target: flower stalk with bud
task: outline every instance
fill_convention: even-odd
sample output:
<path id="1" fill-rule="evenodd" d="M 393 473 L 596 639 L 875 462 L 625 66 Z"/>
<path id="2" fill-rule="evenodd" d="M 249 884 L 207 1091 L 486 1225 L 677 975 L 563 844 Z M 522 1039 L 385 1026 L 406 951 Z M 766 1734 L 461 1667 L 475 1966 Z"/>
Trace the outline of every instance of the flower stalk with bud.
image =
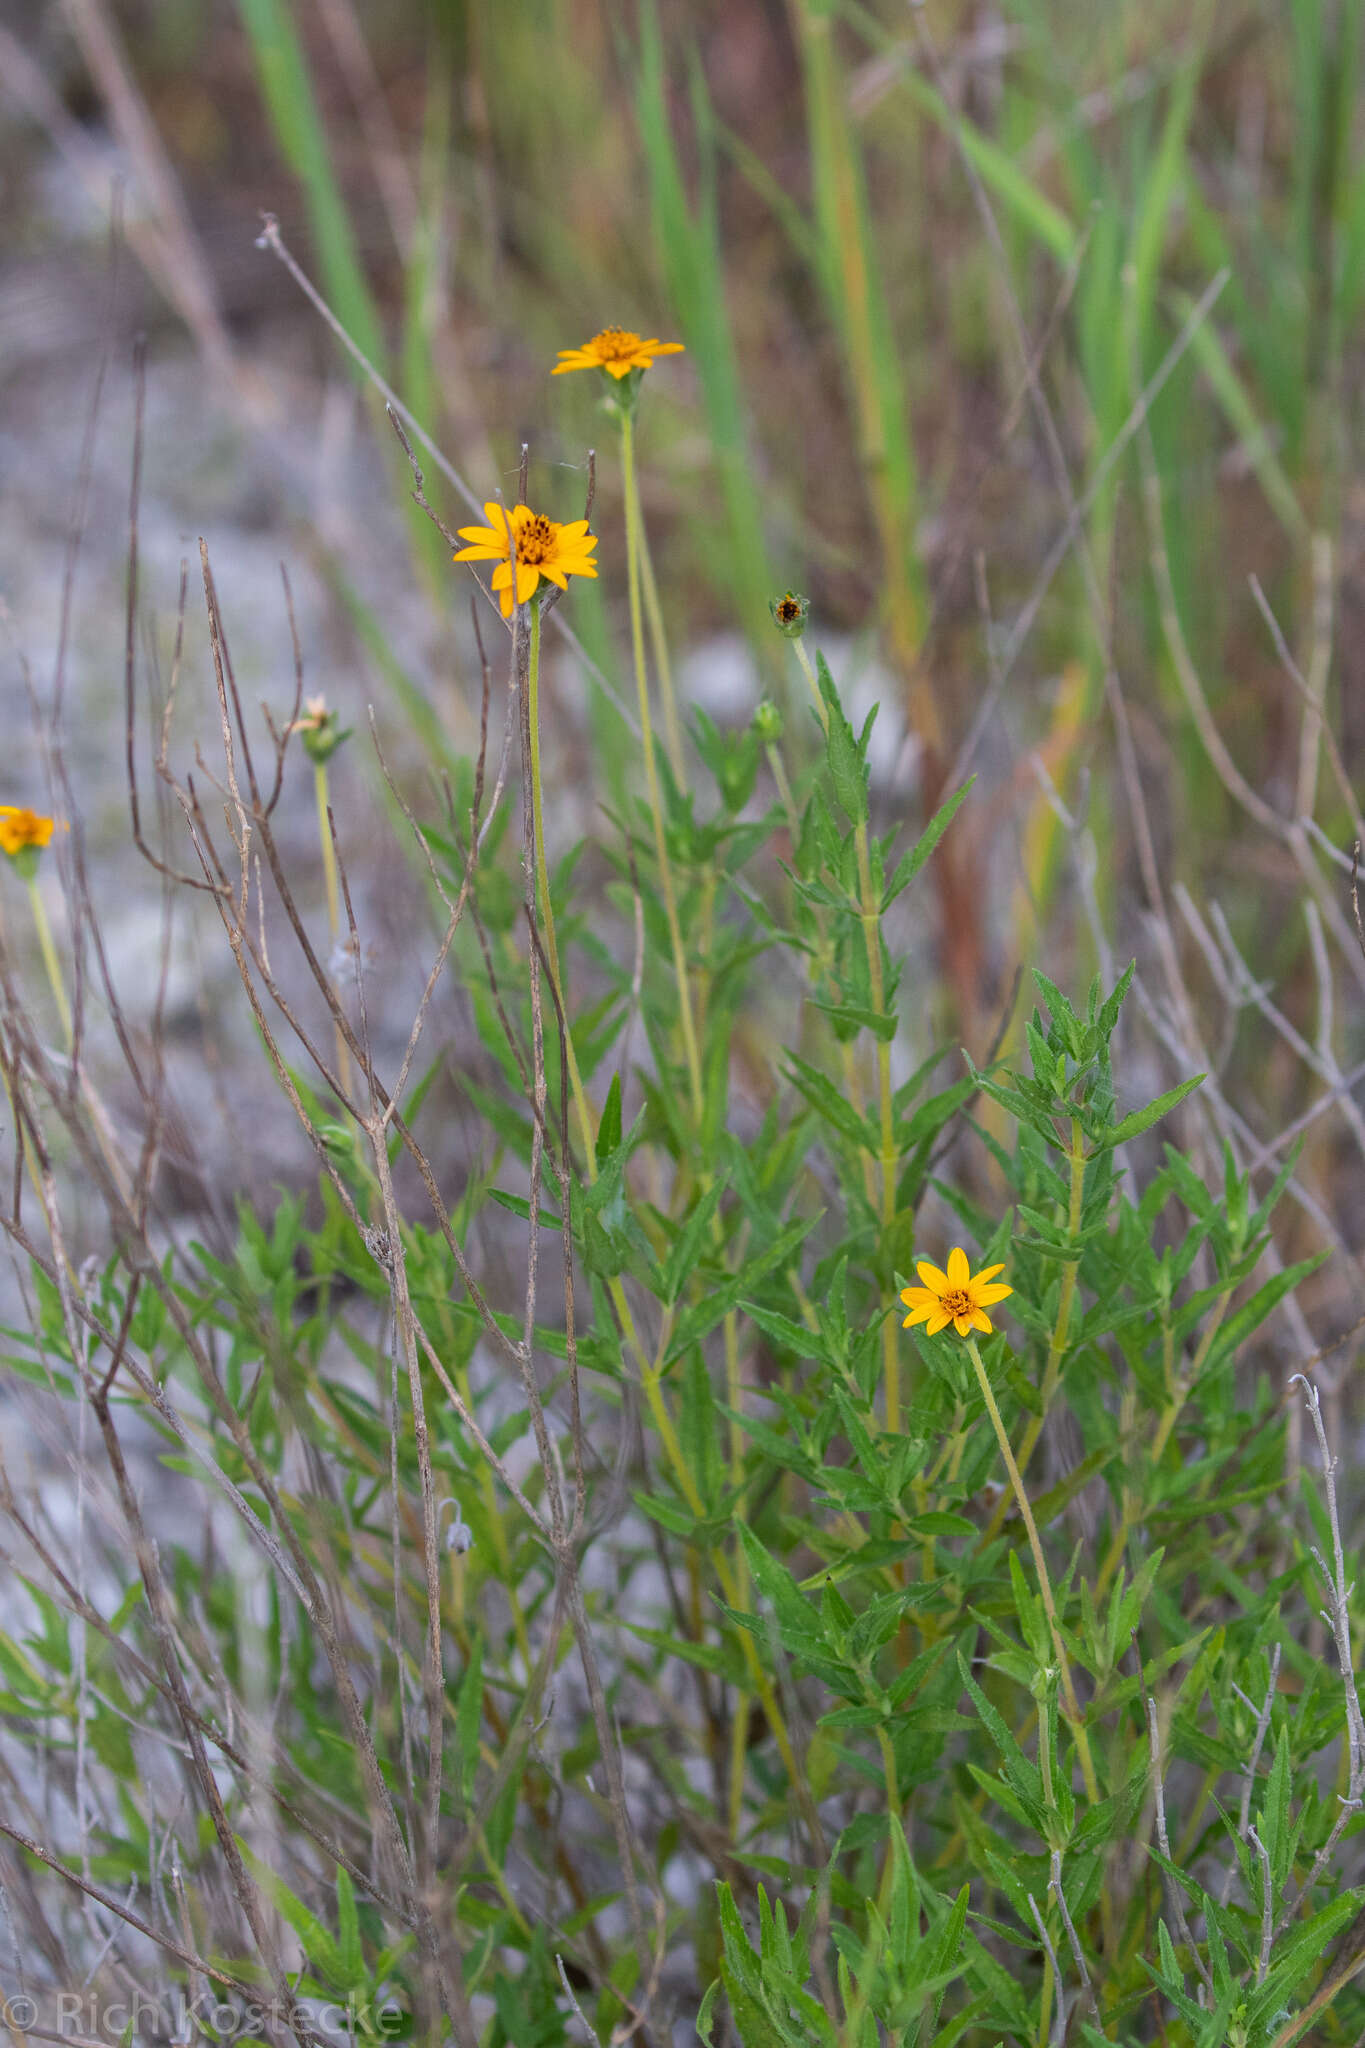
<path id="1" fill-rule="evenodd" d="M 354 729 L 340 727 L 338 713 L 327 706 L 325 696 L 318 694 L 305 699 L 303 714 L 292 719 L 287 731 L 299 734 L 303 747 L 313 764 L 320 847 L 325 882 L 331 954 L 335 954 L 339 939 L 340 921 L 339 883 L 329 816 L 328 762 Z M 349 1093 L 351 1081 L 350 1057 L 340 1025 L 335 1025 L 335 1037 L 338 1077 L 343 1093 Z"/>
<path id="2" fill-rule="evenodd" d="M 57 828 L 57 820 L 27 808 L 6 805 L 0 807 L 0 848 L 27 887 L 36 935 L 68 1050 L 74 1042 L 74 1026 L 50 925 L 37 880 L 39 860 Z"/>

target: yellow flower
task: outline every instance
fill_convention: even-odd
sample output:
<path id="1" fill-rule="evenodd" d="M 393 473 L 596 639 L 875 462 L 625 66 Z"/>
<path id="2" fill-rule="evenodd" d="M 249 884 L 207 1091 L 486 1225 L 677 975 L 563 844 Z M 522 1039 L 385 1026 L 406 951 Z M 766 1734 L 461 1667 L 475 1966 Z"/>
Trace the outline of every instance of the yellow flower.
<path id="1" fill-rule="evenodd" d="M 0 804 L 0 847 L 6 855 L 14 858 L 27 848 L 45 848 L 51 840 L 55 827 L 55 820 L 26 809 Z"/>
<path id="2" fill-rule="evenodd" d="M 561 525 L 518 503 L 509 514 L 503 506 L 491 500 L 483 507 L 490 526 L 459 528 L 459 536 L 471 544 L 453 555 L 454 561 L 495 561 L 499 565 L 492 574 L 492 588 L 499 593 L 503 617 L 511 615 L 513 604 L 511 555 L 515 544 L 516 568 L 515 603 L 524 604 L 532 598 L 542 577 L 566 590 L 568 576 L 575 575 L 596 579 L 598 571 L 591 557 L 598 538 L 589 533 L 586 519 Z"/>
<path id="3" fill-rule="evenodd" d="M 642 338 L 630 330 L 613 327 L 600 332 L 579 348 L 559 351 L 560 359 L 551 374 L 556 375 L 579 369 L 600 368 L 619 381 L 635 369 L 647 370 L 658 355 L 684 351 L 682 344 Z"/>
<path id="4" fill-rule="evenodd" d="M 999 1263 L 972 1275 L 965 1250 L 956 1246 L 948 1255 L 946 1273 L 928 1262 L 916 1262 L 922 1286 L 903 1289 L 900 1298 L 911 1312 L 904 1318 L 903 1328 L 925 1322 L 927 1335 L 934 1335 L 952 1323 L 958 1335 L 965 1338 L 975 1329 L 990 1334 L 993 1326 L 984 1309 L 1013 1293 L 1013 1289 L 992 1279 L 1005 1268 Z"/>

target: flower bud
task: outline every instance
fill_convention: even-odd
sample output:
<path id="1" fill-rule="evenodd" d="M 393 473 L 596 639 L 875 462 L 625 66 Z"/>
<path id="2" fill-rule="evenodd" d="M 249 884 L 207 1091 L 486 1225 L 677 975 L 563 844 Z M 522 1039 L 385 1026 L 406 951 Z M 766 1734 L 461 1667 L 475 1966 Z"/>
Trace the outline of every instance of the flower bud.
<path id="1" fill-rule="evenodd" d="M 810 608 L 810 600 L 803 595 L 788 590 L 781 598 L 769 601 L 769 608 L 774 624 L 782 635 L 790 639 L 800 639 L 804 633 Z"/>
<path id="2" fill-rule="evenodd" d="M 765 698 L 758 704 L 753 717 L 753 729 L 759 741 L 765 745 L 770 745 L 781 739 L 783 731 L 783 717 L 780 708 L 770 699 Z"/>
<path id="3" fill-rule="evenodd" d="M 324 696 L 307 698 L 303 713 L 291 722 L 288 731 L 300 735 L 304 749 L 316 765 L 324 765 L 351 734 L 352 728 L 340 729 L 338 722 L 338 714 L 327 707 Z"/>

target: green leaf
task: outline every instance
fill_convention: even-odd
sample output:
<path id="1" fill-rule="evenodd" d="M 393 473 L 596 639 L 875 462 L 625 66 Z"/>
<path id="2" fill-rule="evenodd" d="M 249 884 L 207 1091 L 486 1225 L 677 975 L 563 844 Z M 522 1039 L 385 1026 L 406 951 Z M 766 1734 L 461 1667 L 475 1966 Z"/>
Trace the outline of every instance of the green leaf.
<path id="1" fill-rule="evenodd" d="M 1268 1857 L 1275 1891 L 1281 1891 L 1288 1877 L 1292 1843 L 1290 1822 L 1291 1766 L 1288 1728 L 1282 1725 L 1277 1739 L 1275 1758 L 1267 1784 L 1261 1814 L 1260 1835 Z"/>
<path id="2" fill-rule="evenodd" d="M 621 1144 L 622 1133 L 621 1080 L 619 1072 L 613 1074 L 598 1130 L 595 1148 L 596 1159 L 599 1169 L 604 1166 L 613 1153 Z"/>
<path id="3" fill-rule="evenodd" d="M 472 1636 L 469 1658 L 457 1697 L 455 1719 L 457 1774 L 457 1787 L 464 1800 L 471 1798 L 478 1760 L 483 1706 L 483 1683 L 482 1678 L 483 1636 L 475 1631 Z"/>
<path id="4" fill-rule="evenodd" d="M 674 1360 L 703 1337 L 755 1287 L 756 1283 L 775 1267 L 785 1265 L 793 1252 L 815 1226 L 820 1217 L 814 1216 L 791 1224 L 761 1253 L 746 1263 L 739 1272 L 682 1315 L 675 1326 L 666 1355 L 666 1362 Z"/>
<path id="5" fill-rule="evenodd" d="M 861 1152 L 876 1154 L 878 1139 L 871 1123 L 857 1112 L 847 1098 L 828 1077 L 793 1053 L 788 1052 L 788 1077 L 822 1118 Z"/>
<path id="6" fill-rule="evenodd" d="M 1252 1296 L 1223 1326 L 1210 1350 L 1204 1369 L 1205 1373 L 1210 1373 L 1232 1356 L 1239 1347 L 1268 1317 L 1277 1305 L 1323 1264 L 1330 1254 L 1324 1251 L 1287 1266 L 1264 1283 Z"/>
<path id="7" fill-rule="evenodd" d="M 1205 1076 L 1200 1074 L 1179 1084 L 1141 1109 L 1133 1112 L 1111 1127 L 1096 1142 L 1096 1150 L 1109 1149 L 1127 1142 L 1143 1133 L 1173 1109 L 1201 1084 Z"/>
<path id="8" fill-rule="evenodd" d="M 778 1344 L 802 1357 L 829 1362 L 829 1346 L 821 1333 L 811 1331 L 804 1325 L 776 1311 L 761 1306 L 751 1301 L 744 1301 L 740 1305 L 745 1315 Z"/>
<path id="9" fill-rule="evenodd" d="M 791 1654 L 800 1656 L 827 1650 L 826 1638 L 818 1610 L 798 1589 L 789 1571 L 774 1559 L 746 1523 L 741 1521 L 737 1526 L 755 1587 L 773 1609 L 783 1647 Z"/>
<path id="10" fill-rule="evenodd" d="M 668 1307 L 674 1306 L 689 1276 L 697 1263 L 721 1198 L 727 1184 L 727 1176 L 713 1181 L 700 1198 L 676 1238 L 662 1269 L 661 1297 Z"/>
<path id="11" fill-rule="evenodd" d="M 308 1965 L 331 1988 L 344 1991 L 349 1988 L 339 1949 L 327 1929 L 276 1873 L 258 1857 L 241 1837 L 237 1837 L 237 1845 L 243 1859 L 279 1912 L 298 1937 Z"/>
<path id="12" fill-rule="evenodd" d="M 827 1016 L 837 1025 L 841 1024 L 871 1031 L 880 1042 L 890 1043 L 896 1036 L 898 1021 L 895 1015 L 889 1015 L 850 1003 L 830 1003 L 808 998 L 812 1008 Z"/>
<path id="13" fill-rule="evenodd" d="M 936 812 L 914 846 L 902 855 L 882 897 L 881 908 L 883 913 L 914 879 L 929 860 L 977 778 L 973 774 Z"/>
<path id="14" fill-rule="evenodd" d="M 816 653 L 817 670 L 820 692 L 826 711 L 826 756 L 837 802 L 854 825 L 865 824 L 868 816 L 867 772 L 859 743 L 844 713 L 824 655 Z"/>
<path id="15" fill-rule="evenodd" d="M 353 1883 L 347 1870 L 339 1865 L 336 1874 L 336 1888 L 338 1908 L 339 1956 L 344 1985 L 349 1990 L 359 1990 L 366 1982 L 366 1971 Z"/>

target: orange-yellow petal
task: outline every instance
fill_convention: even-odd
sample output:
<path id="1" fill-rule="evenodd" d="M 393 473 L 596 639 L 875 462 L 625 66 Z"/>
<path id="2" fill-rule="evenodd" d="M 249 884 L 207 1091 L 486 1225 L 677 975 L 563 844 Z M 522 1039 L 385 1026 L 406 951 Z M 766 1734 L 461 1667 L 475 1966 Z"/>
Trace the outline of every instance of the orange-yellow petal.
<path id="1" fill-rule="evenodd" d="M 460 530 L 461 536 L 470 544 L 463 549 L 455 552 L 453 559 L 457 561 L 469 560 L 500 559 L 508 554 L 507 538 L 497 536 L 487 529 L 466 528 Z"/>
<path id="2" fill-rule="evenodd" d="M 926 1288 L 939 1295 L 947 1291 L 950 1284 L 946 1275 L 937 1267 L 926 1261 L 919 1261 L 915 1267 Z"/>
<path id="3" fill-rule="evenodd" d="M 965 1251 L 960 1247 L 954 1247 L 949 1254 L 946 1266 L 947 1282 L 951 1287 L 960 1288 L 967 1286 L 970 1279 L 970 1267 Z"/>
<path id="4" fill-rule="evenodd" d="M 931 1336 L 937 1334 L 947 1326 L 953 1319 L 938 1308 L 932 1314 L 926 1325 L 926 1334 Z"/>
<path id="5" fill-rule="evenodd" d="M 1000 1283 L 996 1283 L 982 1287 L 978 1278 L 971 1290 L 973 1299 L 978 1305 L 983 1307 L 1002 1300 L 1013 1293 L 1012 1287 Z"/>

